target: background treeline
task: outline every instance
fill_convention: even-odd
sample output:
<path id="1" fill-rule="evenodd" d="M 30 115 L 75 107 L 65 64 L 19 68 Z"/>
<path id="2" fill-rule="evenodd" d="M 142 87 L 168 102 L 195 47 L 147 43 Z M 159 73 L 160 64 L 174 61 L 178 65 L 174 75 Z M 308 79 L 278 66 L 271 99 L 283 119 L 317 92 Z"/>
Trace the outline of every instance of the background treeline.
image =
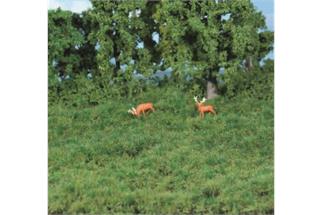
<path id="1" fill-rule="evenodd" d="M 262 13 L 256 9 L 251 1 L 247 0 L 234 1 L 230 0 L 204 1 L 147 1 L 133 1 L 91 0 L 93 8 L 79 14 L 59 9 L 48 11 L 48 44 L 49 104 L 60 102 L 73 105 L 97 104 L 111 97 L 129 97 L 140 93 L 150 88 L 172 85 L 178 89 L 193 94 L 203 94 L 211 99 L 219 94 L 226 95 L 230 97 L 240 94 L 265 99 L 273 97 L 273 84 L 274 64 L 273 60 L 265 60 L 265 56 L 273 49 L 273 32 L 268 30 Z"/>

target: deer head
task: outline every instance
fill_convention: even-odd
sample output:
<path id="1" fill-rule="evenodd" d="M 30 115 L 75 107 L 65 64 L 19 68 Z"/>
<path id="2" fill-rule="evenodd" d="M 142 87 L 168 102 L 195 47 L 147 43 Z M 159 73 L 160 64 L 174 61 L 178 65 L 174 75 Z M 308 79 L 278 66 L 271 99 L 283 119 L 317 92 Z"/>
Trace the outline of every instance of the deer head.
<path id="1" fill-rule="evenodd" d="M 199 106 L 199 104 L 203 104 L 206 100 L 206 99 L 207 98 L 203 97 L 202 101 L 198 101 L 198 97 L 196 96 L 194 96 L 194 100 Z"/>
<path id="2" fill-rule="evenodd" d="M 136 109 L 133 107 L 132 108 L 127 111 L 127 112 L 132 114 L 133 115 L 137 115 Z"/>
<path id="3" fill-rule="evenodd" d="M 132 114 L 133 115 L 135 114 L 133 112 L 130 108 L 127 112 Z"/>
<path id="4" fill-rule="evenodd" d="M 203 106 L 206 100 L 206 99 L 204 96 L 203 99 L 200 101 L 199 102 L 197 96 L 194 96 L 194 101 L 196 102 L 196 106 L 198 109 L 202 106 Z"/>

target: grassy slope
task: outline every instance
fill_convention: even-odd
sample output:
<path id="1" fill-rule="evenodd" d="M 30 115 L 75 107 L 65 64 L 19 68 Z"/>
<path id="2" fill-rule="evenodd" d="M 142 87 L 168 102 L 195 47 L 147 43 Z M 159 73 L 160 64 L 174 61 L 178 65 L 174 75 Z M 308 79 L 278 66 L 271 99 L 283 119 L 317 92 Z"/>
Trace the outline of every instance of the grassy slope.
<path id="1" fill-rule="evenodd" d="M 49 213 L 93 213 L 97 214 L 117 212 L 142 213 L 189 213 L 193 212 L 218 213 L 273 213 L 273 102 L 239 98 L 231 100 L 220 98 L 208 102 L 216 105 L 219 115 L 214 117 L 208 114 L 204 120 L 200 120 L 195 110 L 192 97 L 180 92 L 168 90 L 154 90 L 130 101 L 106 101 L 106 104 L 84 109 L 68 108 L 58 105 L 49 107 Z M 126 111 L 132 103 L 137 105 L 138 101 L 151 101 L 155 103 L 156 112 L 139 119 L 132 118 Z"/>

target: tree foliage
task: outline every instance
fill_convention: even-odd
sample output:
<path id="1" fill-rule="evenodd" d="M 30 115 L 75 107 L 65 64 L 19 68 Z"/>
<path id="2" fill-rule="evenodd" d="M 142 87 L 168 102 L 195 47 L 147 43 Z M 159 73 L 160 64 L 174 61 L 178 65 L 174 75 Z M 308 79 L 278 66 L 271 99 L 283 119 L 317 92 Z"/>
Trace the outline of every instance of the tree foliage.
<path id="1" fill-rule="evenodd" d="M 48 64 L 50 70 L 55 70 L 60 76 L 64 76 L 73 72 L 77 72 L 76 68 L 79 67 L 80 59 L 77 50 L 84 42 L 84 37 L 75 25 L 76 25 L 75 20 L 78 16 L 72 12 L 59 10 L 54 11 L 52 9 L 48 13 L 48 51 Z"/>
<path id="2" fill-rule="evenodd" d="M 48 10 L 48 47 L 49 51 L 48 62 L 50 81 L 50 86 L 63 85 L 57 81 L 57 75 L 64 79 L 68 75 L 73 78 L 79 75 L 91 74 L 93 83 L 99 91 L 106 95 L 117 92 L 121 95 L 129 95 L 140 92 L 147 85 L 138 79 L 143 76 L 143 80 L 153 76 L 157 70 L 162 70 L 171 67 L 173 71 L 170 80 L 179 87 L 200 92 L 206 92 L 206 83 L 210 83 L 222 93 L 226 92 L 231 94 L 239 89 L 236 82 L 243 83 L 251 76 L 243 73 L 255 73 L 262 70 L 260 63 L 269 52 L 273 50 L 273 33 L 267 29 L 263 14 L 257 10 L 250 0 L 232 1 L 234 0 L 200 1 L 140 0 L 136 1 L 92 0 L 92 8 L 80 14 L 59 10 Z M 159 43 L 153 40 L 153 34 L 159 34 Z"/>

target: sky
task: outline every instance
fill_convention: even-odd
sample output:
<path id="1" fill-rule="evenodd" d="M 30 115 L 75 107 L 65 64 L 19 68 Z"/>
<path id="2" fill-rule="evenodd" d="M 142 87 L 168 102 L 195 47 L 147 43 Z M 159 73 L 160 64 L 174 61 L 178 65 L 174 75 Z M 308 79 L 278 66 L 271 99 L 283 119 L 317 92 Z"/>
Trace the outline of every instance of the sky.
<path id="1" fill-rule="evenodd" d="M 91 8 L 91 4 L 89 0 L 48 0 L 48 5 L 49 9 L 55 9 L 59 7 L 61 7 L 61 9 L 68 10 L 78 13 L 79 13 L 89 8 Z"/>

